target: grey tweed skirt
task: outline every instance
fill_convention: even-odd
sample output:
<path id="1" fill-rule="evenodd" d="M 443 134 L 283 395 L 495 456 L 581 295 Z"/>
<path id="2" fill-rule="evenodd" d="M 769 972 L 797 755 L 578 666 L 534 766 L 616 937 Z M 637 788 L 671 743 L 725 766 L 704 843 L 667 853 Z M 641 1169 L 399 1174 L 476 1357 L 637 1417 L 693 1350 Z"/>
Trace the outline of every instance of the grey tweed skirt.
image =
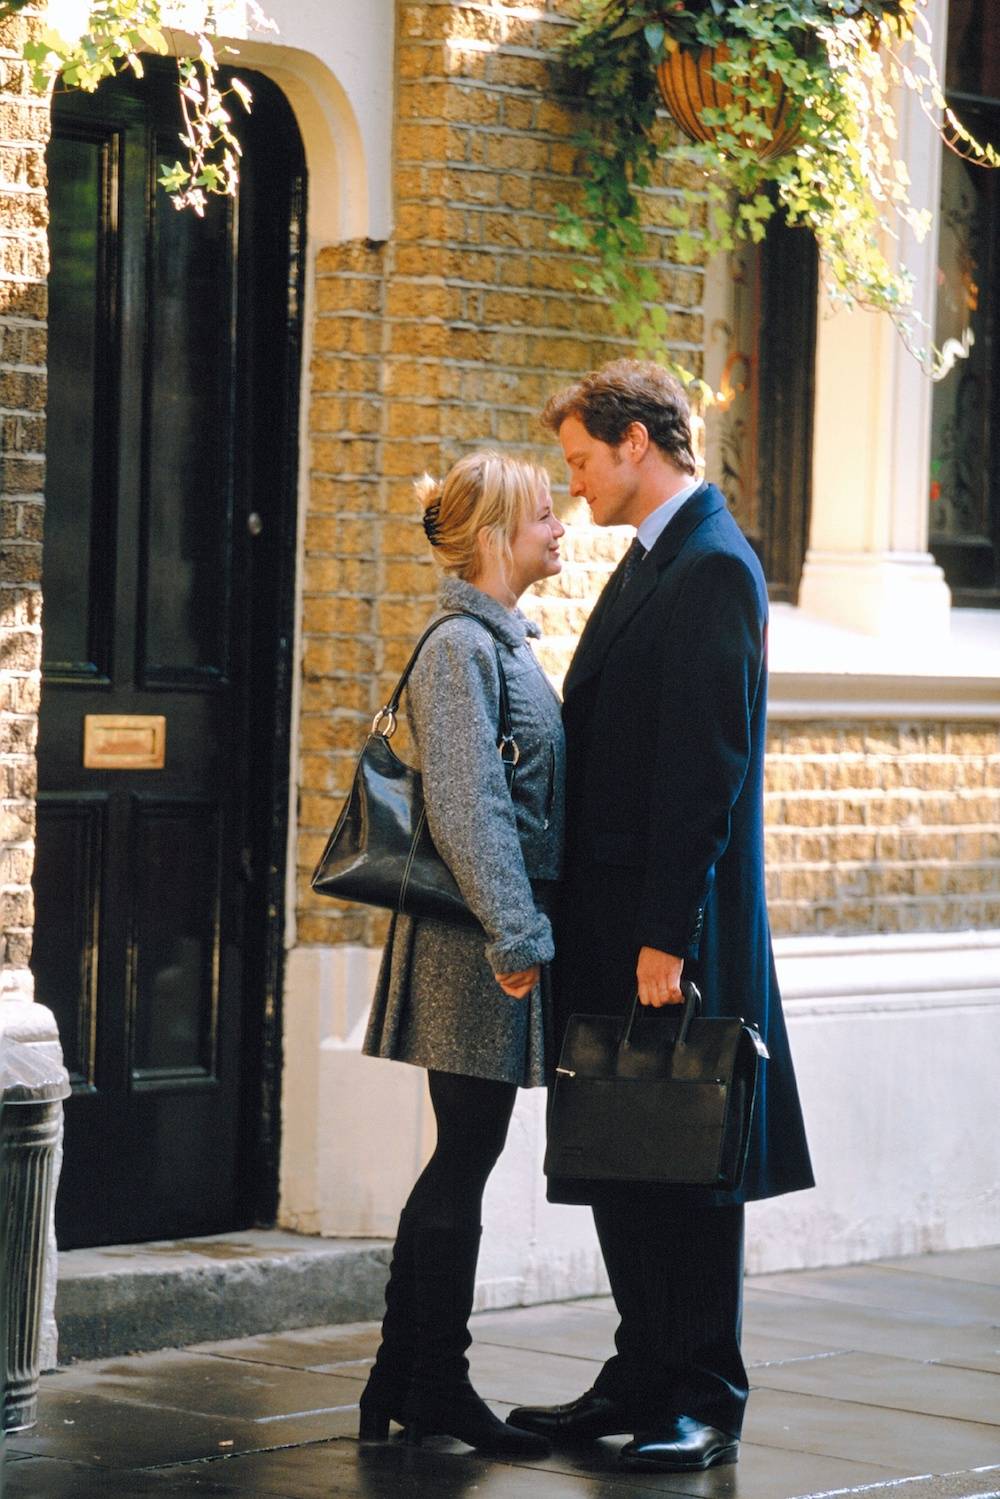
<path id="1" fill-rule="evenodd" d="M 514 1000 L 502 991 L 484 957 L 484 932 L 432 920 L 394 917 L 382 960 L 363 1050 L 366 1054 L 394 1059 L 430 1069 L 507 1082 L 524 1087 L 542 1086 L 546 1081 L 546 1040 L 551 1012 L 547 969 L 529 997 Z"/>

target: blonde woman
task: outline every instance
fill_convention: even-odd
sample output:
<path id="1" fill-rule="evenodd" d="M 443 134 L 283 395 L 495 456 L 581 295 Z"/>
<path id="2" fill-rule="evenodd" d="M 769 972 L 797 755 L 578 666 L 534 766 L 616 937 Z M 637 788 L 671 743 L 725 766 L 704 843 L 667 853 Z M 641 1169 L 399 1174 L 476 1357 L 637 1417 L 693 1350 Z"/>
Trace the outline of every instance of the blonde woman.
<path id="1" fill-rule="evenodd" d="M 432 836 L 482 929 L 398 916 L 392 923 L 378 982 L 364 1051 L 426 1068 L 437 1128 L 437 1147 L 403 1208 L 390 1271 L 381 1346 L 361 1401 L 361 1440 L 385 1440 L 391 1419 L 403 1424 L 412 1443 L 431 1432 L 451 1435 L 492 1455 L 543 1454 L 548 1443 L 499 1421 L 471 1387 L 466 1354 L 479 1244 L 482 1193 L 504 1144 L 517 1089 L 544 1084 L 546 1063 L 542 968 L 554 955 L 546 906 L 560 868 L 563 814 L 564 748 L 559 701 L 533 654 L 528 640 L 540 632 L 516 607 L 529 585 L 560 572 L 559 540 L 565 530 L 554 514 L 546 474 L 532 464 L 487 451 L 460 459 L 441 485 L 426 476 L 416 487 L 428 540 L 443 570 L 438 615 L 463 611 L 427 639 L 408 684 L 407 702 Z M 502 659 L 519 759 L 510 790 L 497 749 L 499 677 L 495 639 Z"/>

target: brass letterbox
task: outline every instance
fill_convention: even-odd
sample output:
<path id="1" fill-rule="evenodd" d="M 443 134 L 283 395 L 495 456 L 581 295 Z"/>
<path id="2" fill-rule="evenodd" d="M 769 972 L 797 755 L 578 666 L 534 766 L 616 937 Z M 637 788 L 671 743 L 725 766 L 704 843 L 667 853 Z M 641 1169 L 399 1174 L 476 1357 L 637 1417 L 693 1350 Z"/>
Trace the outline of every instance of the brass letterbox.
<path id="1" fill-rule="evenodd" d="M 112 770 L 156 770 L 165 767 L 166 718 L 158 715 L 101 715 L 87 714 L 84 719 L 84 741 L 83 762 L 85 768 Z"/>

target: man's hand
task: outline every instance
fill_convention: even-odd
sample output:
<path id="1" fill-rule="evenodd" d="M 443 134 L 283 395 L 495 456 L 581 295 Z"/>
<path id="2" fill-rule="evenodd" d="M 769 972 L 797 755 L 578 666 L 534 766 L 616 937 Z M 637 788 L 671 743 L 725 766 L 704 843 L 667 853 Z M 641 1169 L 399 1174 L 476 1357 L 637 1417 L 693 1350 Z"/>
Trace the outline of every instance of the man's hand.
<path id="1" fill-rule="evenodd" d="M 526 997 L 540 980 L 540 966 L 536 964 L 525 970 L 495 975 L 496 980 L 504 992 L 511 997 L 520 999 Z"/>
<path id="2" fill-rule="evenodd" d="M 655 948 L 644 946 L 640 951 L 636 969 L 638 993 L 641 1004 L 658 1008 L 664 1005 L 682 1003 L 684 998 L 680 986 L 684 960 Z"/>

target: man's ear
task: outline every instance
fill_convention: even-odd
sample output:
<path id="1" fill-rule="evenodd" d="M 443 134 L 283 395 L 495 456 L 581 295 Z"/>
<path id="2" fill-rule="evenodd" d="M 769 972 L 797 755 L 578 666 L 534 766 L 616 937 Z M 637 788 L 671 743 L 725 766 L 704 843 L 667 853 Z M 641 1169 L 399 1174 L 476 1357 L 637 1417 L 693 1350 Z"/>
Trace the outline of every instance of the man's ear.
<path id="1" fill-rule="evenodd" d="M 640 462 L 648 451 L 650 446 L 650 440 L 648 430 L 641 421 L 633 421 L 626 430 L 623 444 L 630 459 L 634 462 Z"/>

